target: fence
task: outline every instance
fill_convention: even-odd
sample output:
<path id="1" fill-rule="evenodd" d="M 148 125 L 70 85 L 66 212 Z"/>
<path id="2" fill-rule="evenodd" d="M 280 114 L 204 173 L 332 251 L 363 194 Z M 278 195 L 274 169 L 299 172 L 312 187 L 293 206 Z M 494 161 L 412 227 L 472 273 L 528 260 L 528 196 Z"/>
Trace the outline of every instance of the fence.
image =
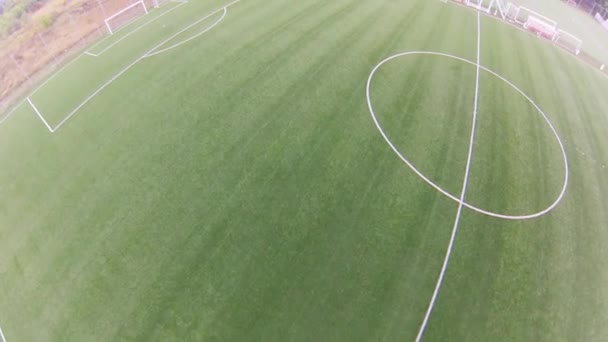
<path id="1" fill-rule="evenodd" d="M 598 14 L 605 19 L 608 18 L 608 8 L 604 7 L 598 3 L 592 0 L 561 0 L 572 6 L 595 17 L 597 13 Z"/>

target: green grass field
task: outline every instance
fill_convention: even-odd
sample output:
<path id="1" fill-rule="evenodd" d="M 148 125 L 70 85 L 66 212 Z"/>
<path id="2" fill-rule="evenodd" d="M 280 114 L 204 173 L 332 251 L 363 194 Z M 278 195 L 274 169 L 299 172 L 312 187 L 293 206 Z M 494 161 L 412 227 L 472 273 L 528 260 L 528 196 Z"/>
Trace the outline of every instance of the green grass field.
<path id="1" fill-rule="evenodd" d="M 416 338 L 435 288 L 458 211 L 460 219 L 448 267 L 424 334 L 424 341 L 606 341 L 608 337 L 608 104 L 608 79 L 576 58 L 527 33 L 482 14 L 479 27 L 475 10 L 438 1 L 350 0 L 323 1 L 243 0 L 228 7 L 222 20 L 224 1 L 192 1 L 186 4 L 170 3 L 103 41 L 81 56 L 29 96 L 53 132 L 49 130 L 25 101 L 0 126 L 0 325 L 7 341 L 409 341 Z M 508 84 L 476 65 L 479 28 L 480 64 L 512 82 L 544 111 L 563 143 L 569 167 L 567 192 L 552 211 L 531 220 L 507 220 L 480 214 L 439 193 L 404 164 L 379 133 L 368 108 L 366 88 L 371 71 L 386 57 L 409 51 L 435 51 L 471 60 L 473 65 L 445 56 L 418 54 L 396 58 L 380 67 L 371 81 L 370 95 L 378 122 L 397 150 L 429 179 L 459 199 L 470 156 L 466 202 L 482 209 L 507 215 L 526 215 L 547 209 L 560 195 L 566 173 L 559 142 L 535 107 Z M 159 54 L 141 58 L 155 47 L 162 50 L 200 33 L 198 37 Z M 476 101 L 476 129 L 472 154 L 468 155 Z"/>

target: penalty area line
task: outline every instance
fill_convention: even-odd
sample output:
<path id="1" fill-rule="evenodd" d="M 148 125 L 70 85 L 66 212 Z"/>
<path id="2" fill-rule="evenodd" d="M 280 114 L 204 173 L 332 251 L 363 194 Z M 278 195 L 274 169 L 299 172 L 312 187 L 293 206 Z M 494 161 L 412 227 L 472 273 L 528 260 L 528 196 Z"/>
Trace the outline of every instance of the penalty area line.
<path id="1" fill-rule="evenodd" d="M 442 285 L 454 245 L 459 226 L 467 188 L 473 152 L 478 111 L 479 89 L 480 67 L 481 25 L 480 14 L 481 13 L 477 12 L 477 52 L 476 75 L 476 80 L 474 106 L 470 141 L 466 166 L 462 189 L 456 216 L 453 227 L 450 239 L 442 266 L 437 282 L 423 321 L 420 327 L 416 338 L 416 342 L 420 342 L 428 324 L 432 312 Z"/>
<path id="2" fill-rule="evenodd" d="M 89 96 L 74 109 L 62 120 L 56 125 L 54 129 L 48 128 L 53 132 L 57 130 L 69 120 L 73 116 L 84 106 L 90 101 L 98 94 L 115 81 L 121 76 L 145 58 L 165 44 L 180 34 L 188 29 L 195 24 L 226 8 L 231 6 L 240 2 L 242 0 L 236 0 L 221 7 L 215 11 L 194 23 L 188 26 L 164 40 L 160 43 L 149 50 L 143 55 L 128 65 L 107 81 Z"/>
<path id="3" fill-rule="evenodd" d="M 28 96 L 27 101 L 40 119 L 51 133 L 54 133 L 54 130 L 48 123 L 41 114 L 40 112 L 37 108 L 33 103 L 29 97 Z"/>

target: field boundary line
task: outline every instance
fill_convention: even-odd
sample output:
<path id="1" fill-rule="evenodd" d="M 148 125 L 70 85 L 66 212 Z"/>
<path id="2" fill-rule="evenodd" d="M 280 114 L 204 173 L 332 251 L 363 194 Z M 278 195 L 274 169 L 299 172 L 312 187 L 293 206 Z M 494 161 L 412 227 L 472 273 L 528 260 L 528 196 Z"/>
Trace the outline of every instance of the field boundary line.
<path id="1" fill-rule="evenodd" d="M 74 109 L 55 126 L 54 130 L 57 130 L 81 108 L 85 105 L 94 97 L 114 81 L 131 68 L 141 60 L 141 57 L 140 57 L 119 72 L 110 79 L 94 92 L 90 95 Z"/>
<path id="2" fill-rule="evenodd" d="M 520 26 L 508 21 L 502 19 L 489 13 L 484 11 L 480 11 L 474 7 L 468 6 L 464 4 L 453 1 L 439 0 L 445 3 L 466 8 L 469 8 L 479 12 L 486 17 L 496 20 L 510 27 L 512 27 L 524 33 L 528 34 L 532 37 L 536 37 L 527 30 Z M 544 41 L 552 46 L 556 47 L 557 50 L 561 50 L 565 54 L 575 58 L 578 63 L 585 65 L 595 72 L 600 74 L 603 78 L 608 80 L 608 75 L 599 68 L 583 60 L 580 57 L 566 49 L 558 46 L 549 41 Z M 608 63 L 603 63 L 607 66 L 608 66 Z M 598 62 L 602 63 L 599 59 Z"/>
<path id="3" fill-rule="evenodd" d="M 475 138 L 478 111 L 479 89 L 481 45 L 481 24 L 480 15 L 478 11 L 477 16 L 477 55 L 476 80 L 474 106 L 470 141 L 468 155 L 460 200 L 450 239 L 446 252 L 443 263 L 437 282 L 423 321 L 420 327 L 416 338 L 416 342 L 420 342 L 427 326 L 442 285 L 454 245 L 459 226 L 469 178 Z"/>
<path id="4" fill-rule="evenodd" d="M 191 37 L 190 37 L 183 41 L 166 48 L 146 54 L 143 58 L 148 58 L 160 54 L 177 47 L 190 41 L 201 36 L 209 31 L 219 24 L 225 17 L 227 13 L 227 6 L 223 8 L 223 13 L 221 17 L 216 22 L 206 29 L 199 33 Z M 219 12 L 221 9 L 214 12 L 194 23 L 179 33 L 182 33 L 199 23 Z"/>
<path id="5" fill-rule="evenodd" d="M 130 69 L 143 59 L 150 53 L 154 51 L 191 27 L 194 24 L 192 24 L 187 27 L 181 30 L 164 40 L 162 42 L 155 46 L 133 62 L 119 72 L 111 78 L 94 92 L 90 95 L 57 124 L 53 129 L 53 132 L 57 130 L 74 115 L 85 105 L 93 98 L 127 71 Z M 199 19 L 195 24 L 222 10 L 224 8 L 226 8 L 240 2 L 241 0 L 236 0 L 222 7 L 217 10 L 206 16 L 202 19 Z"/>
<path id="6" fill-rule="evenodd" d="M 107 51 L 127 38 L 155 21 L 188 3 L 187 1 L 179 2 L 173 2 L 178 4 L 177 5 L 169 9 L 157 16 L 141 25 L 117 40 L 99 52 L 96 53 L 88 52 L 92 49 L 88 49 L 85 53 L 89 55 L 94 57 L 98 57 L 102 55 Z"/>
<path id="7" fill-rule="evenodd" d="M 51 127 L 42 115 L 38 109 L 34 104 L 28 96 L 27 101 L 40 119 L 51 133 L 54 133 L 54 129 Z"/>
<path id="8" fill-rule="evenodd" d="M 11 117 L 16 110 L 23 105 L 24 101 L 22 101 L 20 102 L 11 108 L 11 109 L 6 115 L 1 118 L 0 119 L 0 125 L 2 124 Z"/>

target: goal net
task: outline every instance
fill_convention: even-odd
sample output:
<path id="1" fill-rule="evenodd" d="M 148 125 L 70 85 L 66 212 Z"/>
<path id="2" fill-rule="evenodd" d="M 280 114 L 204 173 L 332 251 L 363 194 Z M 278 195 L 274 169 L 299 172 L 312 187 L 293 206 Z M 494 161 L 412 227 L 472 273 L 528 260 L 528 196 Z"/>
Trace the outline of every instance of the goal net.
<path id="1" fill-rule="evenodd" d="M 493 0 L 490 5 L 491 6 L 489 7 L 494 9 L 494 15 L 496 16 L 500 16 L 503 20 L 506 19 L 506 15 L 507 5 L 506 7 L 503 0 Z"/>
<path id="2" fill-rule="evenodd" d="M 488 12 L 489 12 L 491 4 L 490 2 L 490 6 L 487 5 L 484 0 L 467 0 L 466 4 L 469 6 L 481 11 Z"/>
<path id="3" fill-rule="evenodd" d="M 557 22 L 539 13 L 522 6 L 520 7 L 509 3 L 505 12 L 506 19 L 516 24 L 520 25 L 524 28 L 538 35 L 548 39 L 553 40 L 558 31 L 557 26 Z"/>
<path id="4" fill-rule="evenodd" d="M 562 30 L 558 29 L 553 41 L 555 45 L 560 47 L 576 55 L 579 55 L 581 51 L 582 45 L 583 44 L 582 40 L 570 33 Z"/>
<path id="5" fill-rule="evenodd" d="M 524 25 L 524 28 L 535 33 L 540 36 L 544 37 L 548 39 L 553 40 L 557 32 L 556 24 L 553 24 L 535 16 L 530 15 Z"/>
<path id="6" fill-rule="evenodd" d="M 163 5 L 170 2 L 172 0 L 148 0 L 147 2 L 149 6 L 151 6 L 155 8 L 158 8 Z"/>
<path id="7" fill-rule="evenodd" d="M 520 8 L 512 3 L 508 3 L 506 8 L 505 11 L 505 19 L 509 21 L 514 23 L 517 16 L 518 12 Z"/>
<path id="8" fill-rule="evenodd" d="M 120 10 L 114 14 L 110 16 L 104 20 L 106 26 L 110 34 L 114 34 L 116 32 L 121 28 L 127 25 L 137 19 L 147 14 L 148 14 L 148 10 L 143 0 L 140 0 Z"/>

